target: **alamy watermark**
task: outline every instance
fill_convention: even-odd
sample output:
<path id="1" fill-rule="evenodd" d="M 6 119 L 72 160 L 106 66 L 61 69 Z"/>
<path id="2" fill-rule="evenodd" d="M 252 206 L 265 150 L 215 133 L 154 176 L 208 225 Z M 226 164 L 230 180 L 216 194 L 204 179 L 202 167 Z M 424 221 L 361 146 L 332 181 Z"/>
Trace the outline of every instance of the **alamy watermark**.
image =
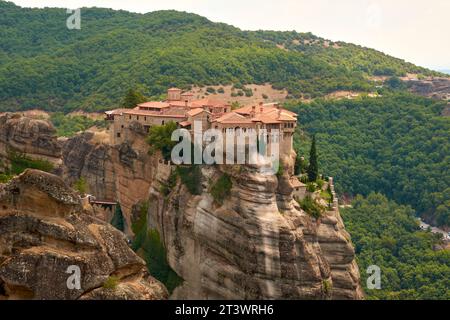
<path id="1" fill-rule="evenodd" d="M 67 268 L 66 272 L 67 274 L 71 274 L 68 278 L 66 282 L 67 288 L 70 290 L 81 290 L 81 270 L 79 266 L 75 265 L 72 265 Z"/>
<path id="2" fill-rule="evenodd" d="M 371 275 L 367 278 L 366 285 L 369 290 L 380 290 L 381 288 L 381 270 L 379 266 L 375 265 L 372 265 L 368 267 L 366 271 L 368 275 Z"/>
<path id="3" fill-rule="evenodd" d="M 69 30 L 80 30 L 81 28 L 81 9 L 77 9 L 71 10 L 73 9 L 67 9 L 66 13 L 71 15 L 66 19 L 66 25 Z"/>

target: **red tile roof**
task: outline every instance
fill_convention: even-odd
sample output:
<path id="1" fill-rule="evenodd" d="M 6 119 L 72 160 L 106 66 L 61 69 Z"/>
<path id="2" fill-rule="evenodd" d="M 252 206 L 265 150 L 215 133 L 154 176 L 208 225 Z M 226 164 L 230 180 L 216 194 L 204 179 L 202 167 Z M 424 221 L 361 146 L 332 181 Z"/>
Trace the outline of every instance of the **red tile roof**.
<path id="1" fill-rule="evenodd" d="M 139 104 L 138 103 L 138 107 L 152 108 L 156 108 L 160 109 L 169 107 L 170 105 L 169 103 L 163 102 L 153 101 L 149 101 L 151 102 L 147 102 Z"/>
<path id="2" fill-rule="evenodd" d="M 195 108 L 197 109 L 193 109 L 187 112 L 188 116 L 195 116 L 203 112 L 205 112 L 210 113 L 202 108 Z"/>

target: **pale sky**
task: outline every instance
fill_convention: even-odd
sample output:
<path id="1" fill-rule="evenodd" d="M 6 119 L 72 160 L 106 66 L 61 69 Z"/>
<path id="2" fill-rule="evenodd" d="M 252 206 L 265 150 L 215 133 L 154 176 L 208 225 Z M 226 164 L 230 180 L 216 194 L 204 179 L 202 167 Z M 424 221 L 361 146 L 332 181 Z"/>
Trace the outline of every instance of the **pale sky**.
<path id="1" fill-rule="evenodd" d="M 75 8 L 96 6 L 144 13 L 157 10 L 171 9 L 196 13 L 216 22 L 223 22 L 247 30 L 295 30 L 299 32 L 311 32 L 319 36 L 335 41 L 341 40 L 373 48 L 422 66 L 434 69 L 450 69 L 450 0 L 286 0 L 119 0 L 12 0 L 15 4 L 26 7 L 52 7 Z"/>

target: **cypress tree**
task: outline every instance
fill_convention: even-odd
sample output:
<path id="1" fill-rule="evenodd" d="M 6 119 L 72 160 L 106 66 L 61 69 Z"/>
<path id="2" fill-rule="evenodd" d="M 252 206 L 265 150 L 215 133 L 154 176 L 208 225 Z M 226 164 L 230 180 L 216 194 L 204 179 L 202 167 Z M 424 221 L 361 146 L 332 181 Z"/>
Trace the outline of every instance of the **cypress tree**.
<path id="1" fill-rule="evenodd" d="M 122 103 L 122 106 L 126 108 L 133 108 L 137 105 L 141 103 L 145 102 L 145 97 L 139 92 L 133 89 L 129 89 Z"/>
<path id="2" fill-rule="evenodd" d="M 308 178 L 310 182 L 314 182 L 317 180 L 318 176 L 318 163 L 316 147 L 316 139 L 314 135 L 313 137 L 310 152 L 309 166 L 307 170 Z"/>

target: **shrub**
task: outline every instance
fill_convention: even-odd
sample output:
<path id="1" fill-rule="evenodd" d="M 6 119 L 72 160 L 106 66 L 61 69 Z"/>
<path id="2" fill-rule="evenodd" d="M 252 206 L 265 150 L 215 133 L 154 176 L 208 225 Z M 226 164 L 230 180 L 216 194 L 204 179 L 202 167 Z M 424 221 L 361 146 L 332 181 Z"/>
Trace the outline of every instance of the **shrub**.
<path id="1" fill-rule="evenodd" d="M 314 183 L 310 182 L 311 183 L 307 183 L 307 188 L 306 188 L 308 192 L 315 192 L 316 190 L 316 185 Z"/>
<path id="2" fill-rule="evenodd" d="M 103 288 L 110 290 L 115 290 L 117 287 L 120 281 L 119 277 L 115 276 L 110 276 L 103 284 Z"/>
<path id="3" fill-rule="evenodd" d="M 219 204 L 223 204 L 224 199 L 230 195 L 232 186 L 232 182 L 230 177 L 226 174 L 223 174 L 216 182 L 212 187 L 210 192 L 213 197 L 215 202 Z"/>
<path id="4" fill-rule="evenodd" d="M 200 195 L 202 191 L 201 180 L 202 176 L 200 166 L 196 165 L 189 166 L 177 166 L 177 172 L 182 182 L 187 188 L 192 195 Z"/>
<path id="5" fill-rule="evenodd" d="M 32 159 L 24 154 L 20 154 L 15 152 L 10 152 L 9 157 L 11 161 L 11 173 L 14 175 L 19 175 L 27 169 L 34 169 L 43 171 L 47 172 L 51 172 L 53 169 L 53 164 L 45 160 L 38 160 Z"/>
<path id="6" fill-rule="evenodd" d="M 0 174 L 0 183 L 5 183 L 9 182 L 12 178 L 14 176 L 7 174 Z"/>
<path id="7" fill-rule="evenodd" d="M 166 124 L 161 126 L 154 126 L 150 128 L 149 134 L 147 138 L 147 142 L 150 146 L 149 153 L 152 154 L 157 150 L 161 151 L 163 156 L 164 160 L 168 161 L 171 159 L 171 155 L 172 149 L 177 143 L 176 141 L 172 141 L 171 138 L 173 131 L 177 129 L 177 124 L 174 122 L 170 122 Z"/>
<path id="8" fill-rule="evenodd" d="M 253 96 L 253 92 L 251 88 L 244 88 L 243 90 L 245 94 L 246 97 L 250 97 Z"/>
<path id="9" fill-rule="evenodd" d="M 331 293 L 332 289 L 332 282 L 328 280 L 323 280 L 322 283 L 323 291 L 325 295 L 327 295 Z"/>
<path id="10" fill-rule="evenodd" d="M 320 179 L 318 179 L 317 182 L 318 188 L 321 189 L 322 189 L 322 188 L 324 184 L 324 180 Z"/>
<path id="11" fill-rule="evenodd" d="M 321 217 L 324 211 L 324 208 L 315 201 L 311 196 L 308 195 L 299 203 L 302 209 L 303 210 L 311 216 L 317 219 Z"/>
<path id="12" fill-rule="evenodd" d="M 216 93 L 216 90 L 212 87 L 207 87 L 206 91 L 209 93 L 214 94 Z"/>
<path id="13" fill-rule="evenodd" d="M 84 177 L 81 177 L 74 183 L 73 188 L 81 194 L 86 194 L 86 193 L 88 190 L 88 186 L 86 181 Z"/>
<path id="14" fill-rule="evenodd" d="M 262 94 L 262 98 L 264 99 L 268 99 L 268 96 L 266 94 Z"/>
<path id="15" fill-rule="evenodd" d="M 222 94 L 225 93 L 224 88 L 222 88 L 222 87 L 218 89 L 217 92 Z"/>

